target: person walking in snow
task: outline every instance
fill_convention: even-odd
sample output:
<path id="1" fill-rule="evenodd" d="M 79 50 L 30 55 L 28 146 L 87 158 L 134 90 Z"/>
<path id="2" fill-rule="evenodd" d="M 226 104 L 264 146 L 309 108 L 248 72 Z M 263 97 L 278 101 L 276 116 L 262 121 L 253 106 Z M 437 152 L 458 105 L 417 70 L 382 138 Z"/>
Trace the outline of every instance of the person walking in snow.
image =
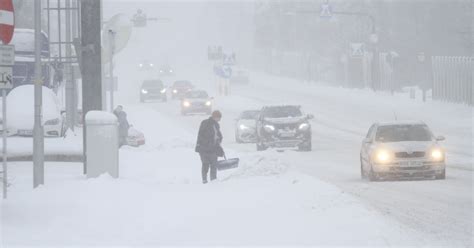
<path id="1" fill-rule="evenodd" d="M 219 123 L 222 117 L 221 111 L 214 111 L 211 116 L 207 119 L 201 122 L 198 134 L 196 147 L 195 150 L 200 156 L 202 164 L 202 181 L 205 185 L 208 182 L 207 177 L 210 168 L 210 181 L 217 179 L 217 170 L 216 166 L 218 157 L 224 156 L 224 153 L 221 144 L 223 137 L 221 132 Z"/>
<path id="2" fill-rule="evenodd" d="M 127 144 L 128 131 L 130 127 L 129 123 L 127 119 L 127 115 L 125 111 L 123 110 L 123 106 L 119 105 L 114 109 L 114 112 L 113 112 L 116 116 L 118 120 L 119 126 L 119 145 L 120 147 Z"/>

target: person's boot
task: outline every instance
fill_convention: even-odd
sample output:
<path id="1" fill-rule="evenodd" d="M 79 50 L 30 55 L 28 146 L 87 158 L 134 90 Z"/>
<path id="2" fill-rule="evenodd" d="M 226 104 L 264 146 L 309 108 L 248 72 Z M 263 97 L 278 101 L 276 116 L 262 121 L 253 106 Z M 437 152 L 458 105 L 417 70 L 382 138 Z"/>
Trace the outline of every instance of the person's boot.
<path id="1" fill-rule="evenodd" d="M 207 184 L 209 182 L 205 179 L 203 179 L 203 184 Z"/>

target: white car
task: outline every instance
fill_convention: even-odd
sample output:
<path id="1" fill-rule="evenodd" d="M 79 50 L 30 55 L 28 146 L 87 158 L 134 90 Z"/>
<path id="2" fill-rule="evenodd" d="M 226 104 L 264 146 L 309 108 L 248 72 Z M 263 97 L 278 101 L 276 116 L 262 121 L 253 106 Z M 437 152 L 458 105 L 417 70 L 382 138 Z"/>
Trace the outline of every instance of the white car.
<path id="1" fill-rule="evenodd" d="M 212 102 L 213 98 L 209 97 L 209 96 L 206 91 L 200 90 L 193 90 L 186 92 L 186 93 L 181 103 L 181 111 L 182 115 L 193 114 L 200 113 L 211 114 L 212 110 Z"/>
<path id="2" fill-rule="evenodd" d="M 362 178 L 367 178 L 371 181 L 388 178 L 421 177 L 433 177 L 437 179 L 445 179 L 446 171 L 445 156 L 445 149 L 438 143 L 446 138 L 442 136 L 435 137 L 425 123 L 421 122 L 408 122 L 399 121 L 387 123 L 376 123 L 371 126 L 366 137 L 363 142 L 360 154 L 361 170 L 361 174 Z"/>
<path id="3" fill-rule="evenodd" d="M 20 136 L 33 136 L 34 118 L 34 85 L 23 85 L 15 88 L 7 95 L 7 118 L 8 129 Z M 42 107 L 44 134 L 46 136 L 59 137 L 63 135 L 63 127 L 64 123 L 61 111 L 60 103 L 58 98 L 51 89 L 43 86 L 42 89 Z"/>
<path id="4" fill-rule="evenodd" d="M 236 121 L 235 134 L 235 138 L 237 143 L 255 143 L 257 139 L 256 132 L 256 122 L 260 112 L 259 110 L 250 110 L 242 112 Z"/>

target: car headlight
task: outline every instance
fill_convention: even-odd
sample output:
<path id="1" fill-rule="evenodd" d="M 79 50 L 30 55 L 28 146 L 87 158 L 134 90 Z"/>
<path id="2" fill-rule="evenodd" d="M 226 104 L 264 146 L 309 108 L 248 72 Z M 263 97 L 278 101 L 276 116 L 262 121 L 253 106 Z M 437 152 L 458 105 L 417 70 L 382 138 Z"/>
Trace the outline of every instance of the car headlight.
<path id="1" fill-rule="evenodd" d="M 166 89 L 162 89 L 160 92 L 162 93 L 166 93 Z"/>
<path id="2" fill-rule="evenodd" d="M 190 107 L 191 103 L 187 101 L 184 101 L 183 104 L 184 107 Z"/>
<path id="3" fill-rule="evenodd" d="M 242 123 L 239 127 L 239 129 L 244 130 L 245 130 L 249 129 L 249 127 L 243 124 Z"/>
<path id="4" fill-rule="evenodd" d="M 390 152 L 386 150 L 384 150 L 380 149 L 382 150 L 377 150 L 375 154 L 375 158 L 376 162 L 384 164 L 388 163 L 392 160 L 392 156 Z"/>
<path id="5" fill-rule="evenodd" d="M 307 131 L 310 127 L 311 126 L 307 123 L 302 123 L 301 125 L 300 123 L 299 130 L 302 131 Z"/>
<path id="6" fill-rule="evenodd" d="M 171 69 L 168 71 L 171 73 L 173 73 L 173 70 Z"/>
<path id="7" fill-rule="evenodd" d="M 143 67 L 143 64 L 139 64 L 139 67 Z"/>
<path id="8" fill-rule="evenodd" d="M 148 90 L 144 89 L 143 89 L 140 91 L 144 94 L 147 94 L 148 92 Z"/>
<path id="9" fill-rule="evenodd" d="M 60 119 L 58 118 L 50 120 L 49 120 L 45 122 L 45 125 L 58 125 L 60 123 Z"/>
<path id="10" fill-rule="evenodd" d="M 271 125 L 265 125 L 264 128 L 264 130 L 270 133 L 270 132 L 274 132 L 275 131 L 275 127 Z"/>
<path id="11" fill-rule="evenodd" d="M 163 70 L 160 70 L 160 73 L 163 73 Z"/>
<path id="12" fill-rule="evenodd" d="M 152 67 L 155 65 L 151 63 L 150 64 L 149 66 Z"/>
<path id="13" fill-rule="evenodd" d="M 435 161 L 442 161 L 444 158 L 444 153 L 441 149 L 437 148 L 435 148 L 431 150 L 430 155 L 431 159 Z"/>
<path id="14" fill-rule="evenodd" d="M 211 104 L 211 101 L 208 101 L 204 104 L 207 106 L 211 106 L 212 102 Z"/>
<path id="15" fill-rule="evenodd" d="M 178 93 L 178 92 L 175 88 L 173 91 L 174 94 Z"/>

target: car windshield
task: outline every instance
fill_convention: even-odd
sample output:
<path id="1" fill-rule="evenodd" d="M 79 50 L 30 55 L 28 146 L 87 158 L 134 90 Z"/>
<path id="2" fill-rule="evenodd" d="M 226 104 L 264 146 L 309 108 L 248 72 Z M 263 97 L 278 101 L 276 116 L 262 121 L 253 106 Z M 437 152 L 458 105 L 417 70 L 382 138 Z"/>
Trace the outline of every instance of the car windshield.
<path id="1" fill-rule="evenodd" d="M 246 111 L 242 113 L 240 119 L 249 120 L 256 120 L 258 118 L 259 112 L 260 111 Z"/>
<path id="2" fill-rule="evenodd" d="M 188 81 L 177 81 L 175 82 L 174 83 L 174 87 L 190 87 L 191 85 L 192 84 Z"/>
<path id="3" fill-rule="evenodd" d="M 279 107 L 275 107 L 265 108 L 263 115 L 264 117 L 271 118 L 282 118 L 297 117 L 302 116 L 302 113 L 299 107 L 293 106 L 283 106 Z"/>
<path id="4" fill-rule="evenodd" d="M 142 87 L 147 88 L 162 88 L 163 86 L 163 85 L 162 81 L 158 80 L 148 80 L 143 82 Z"/>
<path id="5" fill-rule="evenodd" d="M 191 98 L 189 99 L 198 98 L 208 98 L 208 94 L 204 91 L 191 91 L 186 93 L 186 98 Z"/>
<path id="6" fill-rule="evenodd" d="M 385 143 L 388 142 L 416 141 L 431 141 L 432 137 L 431 133 L 426 125 L 392 125 L 388 126 L 382 126 L 378 128 L 376 136 L 376 141 Z"/>

